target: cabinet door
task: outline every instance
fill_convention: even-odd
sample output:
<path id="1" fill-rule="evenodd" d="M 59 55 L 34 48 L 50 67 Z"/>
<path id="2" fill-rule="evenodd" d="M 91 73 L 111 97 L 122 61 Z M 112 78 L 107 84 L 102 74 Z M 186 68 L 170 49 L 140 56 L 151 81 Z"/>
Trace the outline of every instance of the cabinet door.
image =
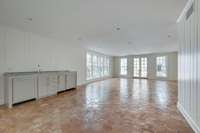
<path id="1" fill-rule="evenodd" d="M 19 77 L 14 77 L 13 80 L 13 103 L 17 103 L 28 100 L 35 98 L 36 98 L 36 80 L 35 76 L 17 76 Z"/>
<path id="2" fill-rule="evenodd" d="M 76 88 L 77 84 L 77 73 L 75 72 L 68 72 L 67 75 L 67 89 Z"/>
<path id="3" fill-rule="evenodd" d="M 55 74 L 51 74 L 51 73 L 49 74 L 40 74 L 38 80 L 38 84 L 39 98 L 40 98 L 56 94 L 57 92 L 57 86 L 58 88 L 57 84 L 58 86 L 57 75 Z"/>
<path id="4" fill-rule="evenodd" d="M 66 88 L 66 75 L 62 74 L 64 75 L 59 75 L 58 78 L 58 91 L 64 91 Z"/>
<path id="5" fill-rule="evenodd" d="M 45 97 L 49 94 L 47 94 L 47 88 L 48 84 L 47 80 L 48 82 L 47 75 L 45 74 L 39 74 L 38 79 L 38 94 L 39 98 Z"/>
<path id="6" fill-rule="evenodd" d="M 48 91 L 47 89 L 48 95 L 53 95 L 57 93 L 58 84 L 57 75 L 51 74 L 49 74 L 47 78 L 48 85 L 47 83 L 48 87 L 47 85 Z"/>

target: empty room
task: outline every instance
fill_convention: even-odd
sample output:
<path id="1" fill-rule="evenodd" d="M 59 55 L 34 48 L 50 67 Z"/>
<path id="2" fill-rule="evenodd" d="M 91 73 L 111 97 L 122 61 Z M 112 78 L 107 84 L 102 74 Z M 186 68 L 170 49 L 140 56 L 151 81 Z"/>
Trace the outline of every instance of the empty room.
<path id="1" fill-rule="evenodd" d="M 200 133 L 200 0 L 0 0 L 0 133 Z"/>

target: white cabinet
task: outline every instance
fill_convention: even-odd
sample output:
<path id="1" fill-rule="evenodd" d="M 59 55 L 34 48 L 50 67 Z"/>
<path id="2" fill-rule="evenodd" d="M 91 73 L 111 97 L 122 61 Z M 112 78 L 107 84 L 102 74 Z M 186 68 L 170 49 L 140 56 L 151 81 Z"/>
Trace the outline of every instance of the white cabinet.
<path id="1" fill-rule="evenodd" d="M 69 89 L 76 88 L 77 84 L 77 72 L 67 72 L 67 89 Z"/>
<path id="2" fill-rule="evenodd" d="M 58 87 L 57 84 L 57 75 L 53 73 L 41 73 L 43 74 L 38 74 L 38 97 L 40 98 L 56 94 L 57 92 Z"/>
<path id="3" fill-rule="evenodd" d="M 7 105 L 11 108 L 13 104 L 33 99 L 37 99 L 57 94 L 57 92 L 62 91 L 73 88 L 76 88 L 77 80 L 77 74 L 76 72 L 62 71 L 45 71 L 41 72 L 23 72 L 5 73 L 5 89 L 6 95 L 5 100 Z"/>
<path id="4" fill-rule="evenodd" d="M 66 74 L 59 74 L 58 77 L 58 91 L 60 92 L 66 90 Z"/>
<path id="5" fill-rule="evenodd" d="M 57 80 L 58 76 L 55 74 L 50 74 L 47 79 L 47 86 L 48 90 L 47 88 L 47 94 L 48 96 L 57 94 L 58 88 L 58 81 Z"/>
<path id="6" fill-rule="evenodd" d="M 25 101 L 38 98 L 37 97 L 37 78 L 36 74 L 30 73 L 23 74 L 25 73 L 20 74 L 16 73 L 17 74 L 5 74 L 5 101 L 7 105 L 11 108 L 13 104 L 19 103 Z"/>
<path id="7" fill-rule="evenodd" d="M 47 76 L 49 75 L 41 74 L 43 75 L 38 75 L 38 98 L 46 97 L 47 95 Z"/>
<path id="8" fill-rule="evenodd" d="M 35 76 L 18 76 L 14 78 L 13 77 L 12 85 L 13 83 L 12 87 L 13 93 L 13 104 L 28 100 L 33 99 L 37 97 L 36 92 L 37 89 L 35 88 L 37 87 L 36 84 L 36 80 Z"/>

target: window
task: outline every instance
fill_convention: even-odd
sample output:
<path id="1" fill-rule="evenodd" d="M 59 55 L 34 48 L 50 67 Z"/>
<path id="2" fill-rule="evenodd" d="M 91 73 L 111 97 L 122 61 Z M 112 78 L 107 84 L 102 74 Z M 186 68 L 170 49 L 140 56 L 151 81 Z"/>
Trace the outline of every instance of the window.
<path id="1" fill-rule="evenodd" d="M 86 55 L 86 64 L 87 72 L 86 70 L 87 80 L 89 80 L 103 77 L 111 75 L 110 74 L 110 58 L 106 56 L 98 54 L 92 53 L 93 52 L 88 52 Z"/>
<path id="2" fill-rule="evenodd" d="M 166 56 L 161 56 L 156 58 L 156 62 L 157 72 L 156 71 L 157 77 L 167 77 L 167 61 Z"/>
<path id="3" fill-rule="evenodd" d="M 127 58 L 121 58 L 120 63 L 120 74 L 123 75 L 127 75 Z"/>

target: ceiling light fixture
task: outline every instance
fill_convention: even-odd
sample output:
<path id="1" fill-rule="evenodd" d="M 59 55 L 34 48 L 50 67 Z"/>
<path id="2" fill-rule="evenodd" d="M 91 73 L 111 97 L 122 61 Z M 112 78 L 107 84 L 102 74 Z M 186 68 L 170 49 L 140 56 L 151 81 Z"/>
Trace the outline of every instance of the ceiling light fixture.
<path id="1" fill-rule="evenodd" d="M 117 27 L 116 30 L 119 31 L 120 29 L 120 27 Z"/>
<path id="2" fill-rule="evenodd" d="M 34 19 L 30 18 L 26 18 L 27 21 L 32 21 Z"/>

